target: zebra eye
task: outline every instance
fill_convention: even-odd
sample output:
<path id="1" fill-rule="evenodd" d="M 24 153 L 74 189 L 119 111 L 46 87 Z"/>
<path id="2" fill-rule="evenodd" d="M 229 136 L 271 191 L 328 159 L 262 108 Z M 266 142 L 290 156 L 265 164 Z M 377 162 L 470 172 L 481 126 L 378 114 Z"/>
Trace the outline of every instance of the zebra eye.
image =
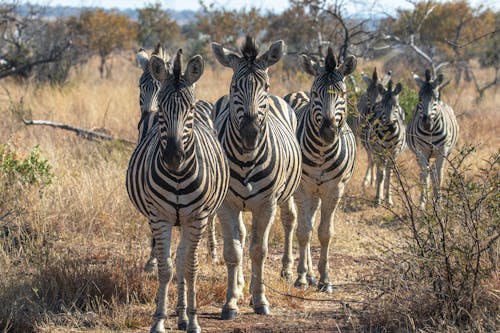
<path id="1" fill-rule="evenodd" d="M 269 83 L 266 83 L 264 88 L 265 88 L 266 93 L 268 91 L 270 87 Z"/>
<path id="2" fill-rule="evenodd" d="M 233 86 L 232 84 L 231 90 L 235 93 L 237 93 L 239 90 L 237 85 L 235 83 Z"/>

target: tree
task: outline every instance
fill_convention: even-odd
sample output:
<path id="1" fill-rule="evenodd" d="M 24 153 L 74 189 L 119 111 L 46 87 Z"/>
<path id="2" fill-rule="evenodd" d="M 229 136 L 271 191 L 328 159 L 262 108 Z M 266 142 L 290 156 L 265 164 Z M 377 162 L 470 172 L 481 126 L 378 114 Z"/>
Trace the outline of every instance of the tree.
<path id="1" fill-rule="evenodd" d="M 112 52 L 132 46 L 137 43 L 137 24 L 133 22 L 126 16 L 112 11 L 108 13 L 101 9 L 95 10 L 87 10 L 81 13 L 79 18 L 71 18 L 70 24 L 76 33 L 75 44 L 82 50 L 89 52 L 89 54 L 97 54 L 100 58 L 99 72 L 102 79 L 104 76 L 105 69 L 109 75 L 109 70 L 106 66 L 107 61 Z"/>
<path id="2" fill-rule="evenodd" d="M 161 9 L 161 5 L 158 1 L 157 3 L 148 5 L 142 9 L 138 9 L 138 40 L 141 46 L 146 47 L 153 47 L 159 42 L 163 44 L 177 40 L 180 34 L 180 27 L 169 15 L 166 11 Z"/>
<path id="3" fill-rule="evenodd" d="M 27 14 L 21 15 L 17 13 L 17 4 L 13 2 L 6 4 L 0 4 L 0 79 L 10 76 L 14 76 L 18 78 L 28 78 L 34 76 L 38 79 L 52 81 L 56 77 L 52 75 L 57 70 L 61 69 L 62 59 L 67 58 L 68 52 L 72 51 L 71 37 L 61 20 L 50 22 L 42 19 L 39 11 L 34 10 L 31 6 Z M 49 64 L 53 71 L 43 71 L 42 68 L 48 68 Z M 56 31 L 63 32 L 56 37 L 54 33 Z M 61 79 L 59 74 L 58 78 Z M 65 77 L 61 80 L 64 81 Z"/>

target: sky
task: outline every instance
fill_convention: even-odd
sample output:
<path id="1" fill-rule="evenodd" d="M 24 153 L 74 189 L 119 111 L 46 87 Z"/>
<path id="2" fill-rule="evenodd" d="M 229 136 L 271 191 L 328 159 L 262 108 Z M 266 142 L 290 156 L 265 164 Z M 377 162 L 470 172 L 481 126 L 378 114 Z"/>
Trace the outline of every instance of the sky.
<path id="1" fill-rule="evenodd" d="M 142 0 L 138 1 L 124 0 L 30 0 L 31 3 L 45 5 L 82 6 L 91 6 L 109 8 L 143 8 L 145 5 L 159 2 L 163 8 L 168 9 L 180 10 L 187 9 L 195 10 L 200 9 L 199 0 L 183 0 L 179 1 L 171 0 Z M 289 0 L 219 0 L 215 1 L 211 0 L 204 0 L 205 4 L 215 3 L 217 5 L 224 8 L 237 9 L 249 8 L 252 6 L 266 10 L 270 10 L 279 13 L 289 7 Z M 407 8 L 412 7 L 407 1 L 401 0 L 377 0 L 379 4 L 384 4 L 380 10 L 390 12 L 396 8 L 400 7 Z M 493 9 L 500 10 L 500 0 L 469 0 L 469 3 L 474 7 L 480 4 L 483 4 Z M 352 11 L 367 10 L 366 6 L 356 8 L 353 6 Z M 367 0 L 359 2 L 369 3 L 373 1 L 372 0 Z M 352 3 L 356 1 L 345 1 L 345 3 Z"/>

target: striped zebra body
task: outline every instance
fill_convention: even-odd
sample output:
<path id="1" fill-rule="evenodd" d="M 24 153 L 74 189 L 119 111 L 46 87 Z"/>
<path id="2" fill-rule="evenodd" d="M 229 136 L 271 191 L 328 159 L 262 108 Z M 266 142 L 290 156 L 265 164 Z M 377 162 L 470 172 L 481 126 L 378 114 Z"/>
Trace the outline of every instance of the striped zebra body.
<path id="1" fill-rule="evenodd" d="M 209 217 L 215 214 L 226 194 L 229 182 L 229 171 L 226 159 L 209 118 L 199 116 L 199 114 L 210 114 L 209 110 L 199 110 L 209 104 L 196 103 L 193 85 L 203 73 L 203 61 L 200 56 L 193 57 L 188 63 L 185 73 L 181 73 L 181 51 L 178 51 L 172 74 L 161 57 L 152 57 L 150 67 L 155 78 L 162 83 L 158 98 L 158 119 L 148 131 L 132 155 L 127 172 L 126 184 L 129 196 L 136 208 L 149 219 L 155 243 L 155 250 L 158 261 L 159 286 L 156 312 L 152 332 L 163 332 L 167 311 L 168 286 L 173 276 L 173 271 L 170 246 L 172 228 L 176 225 L 180 225 L 180 242 L 177 249 L 176 266 L 178 289 L 178 327 L 189 332 L 201 332 L 196 315 L 196 292 L 195 287 L 198 264 L 197 251 L 200 239 Z"/>
<path id="2" fill-rule="evenodd" d="M 276 42 L 263 54 L 258 57 L 258 51 L 251 37 L 247 37 L 246 41 L 241 50 L 242 56 L 225 49 L 220 44 L 212 43 L 212 48 L 218 61 L 226 67 L 231 67 L 234 71 L 229 95 L 218 100 L 214 107 L 215 124 L 219 134 L 219 139 L 228 159 L 231 176 L 228 194 L 218 214 L 224 234 L 224 257 L 228 272 L 228 283 L 227 298 L 222 311 L 222 319 L 234 319 L 238 312 L 237 300 L 241 297 L 244 284 L 242 269 L 242 258 L 246 231 L 240 213 L 245 210 L 252 212 L 252 228 L 250 250 L 252 265 L 251 289 L 253 310 L 259 314 L 269 314 L 269 304 L 266 298 L 263 276 L 264 265 L 268 249 L 268 235 L 276 213 L 277 206 L 281 204 L 281 217 L 292 225 L 296 217 L 292 196 L 300 182 L 301 166 L 300 148 L 295 138 L 296 120 L 293 110 L 282 98 L 268 94 L 269 80 L 267 68 L 278 61 L 282 55 L 283 41 Z"/>
<path id="3" fill-rule="evenodd" d="M 161 83 L 152 77 L 149 67 L 149 57 L 144 49 L 140 49 L 137 54 L 137 60 L 143 71 L 139 80 L 139 102 L 141 113 L 141 117 L 138 126 L 138 143 L 142 142 L 146 137 L 149 131 L 158 121 L 158 95 L 161 88 Z M 207 124 L 210 128 L 214 127 L 211 119 L 213 107 L 211 103 L 201 100 L 196 100 L 195 117 L 200 119 L 203 123 Z M 215 215 L 209 219 L 208 230 L 208 242 L 209 252 L 214 262 L 218 262 L 217 243 L 215 228 Z M 157 266 L 157 260 L 154 249 L 154 238 L 152 238 L 150 256 L 144 268 L 145 272 L 152 272 L 156 270 Z M 170 62 L 170 57 L 166 54 L 161 46 L 157 45 L 155 52 L 157 57 L 162 58 L 168 69 L 172 66 Z"/>
<path id="4" fill-rule="evenodd" d="M 360 139 L 362 145 L 367 153 L 367 160 L 368 164 L 363 181 L 363 187 L 372 186 L 374 185 L 376 176 L 376 165 L 373 157 L 367 147 L 366 137 L 368 129 L 368 119 L 374 115 L 369 113 L 373 105 L 380 100 L 381 96 L 377 87 L 379 81 L 377 72 L 375 67 L 372 75 L 372 79 L 362 74 L 362 78 L 367 84 L 367 90 L 359 97 L 357 105 L 358 116 L 355 120 L 353 127 L 354 131 Z M 383 78 L 380 83 L 383 85 L 387 84 L 392 74 L 390 70 Z"/>
<path id="5" fill-rule="evenodd" d="M 387 91 L 382 85 L 378 85 L 382 98 L 372 106 L 370 112 L 372 116 L 368 118 L 367 130 L 364 139 L 367 144 L 368 149 L 374 158 L 377 165 L 377 186 L 376 203 L 381 204 L 384 198 L 388 206 L 393 204 L 390 185 L 391 173 L 398 157 L 405 147 L 406 135 L 406 126 L 404 120 L 404 114 L 400 106 L 397 98 L 402 89 L 401 83 L 396 84 L 396 89 L 392 90 L 392 81 L 389 81 Z"/>
<path id="6" fill-rule="evenodd" d="M 343 78 L 353 72 L 356 66 L 356 59 L 352 57 L 347 58 L 345 62 L 339 66 L 331 48 L 329 48 L 324 67 L 318 65 L 306 55 L 301 55 L 300 59 L 304 70 L 315 78 L 309 95 L 304 92 L 293 93 L 284 97 L 289 104 L 294 106 L 298 121 L 297 137 L 300 144 L 302 155 L 302 175 L 300 185 L 294 197 L 298 210 L 298 222 L 297 237 L 299 245 L 298 277 L 294 286 L 302 288 L 316 283 L 312 266 L 312 260 L 310 250 L 312 232 L 317 212 L 321 211 L 321 219 L 318 229 L 318 236 L 321 246 L 321 251 L 318 266 L 320 277 L 318 284 L 318 290 L 329 293 L 333 291 L 329 276 L 329 251 L 333 234 L 335 212 L 341 199 L 345 188 L 353 173 L 356 156 L 356 142 L 354 134 L 346 122 L 347 116 L 346 86 Z M 284 262 L 283 271 L 291 268 L 291 261 L 288 267 Z"/>
<path id="7" fill-rule="evenodd" d="M 410 148 L 415 154 L 421 171 L 421 181 L 422 187 L 421 202 L 421 206 L 424 206 L 427 199 L 428 177 L 430 169 L 433 183 L 434 193 L 436 200 L 439 196 L 439 190 L 442 181 L 444 168 L 444 163 L 454 147 L 458 138 L 458 124 L 452 108 L 444 102 L 440 100 L 440 89 L 446 84 L 443 84 L 443 76 L 439 74 L 435 81 L 431 79 L 430 71 L 426 71 L 426 80 L 424 81 L 415 75 L 415 79 L 420 88 L 419 93 L 419 100 L 408 126 L 407 141 Z M 435 159 L 434 166 L 431 166 L 431 159 Z"/>

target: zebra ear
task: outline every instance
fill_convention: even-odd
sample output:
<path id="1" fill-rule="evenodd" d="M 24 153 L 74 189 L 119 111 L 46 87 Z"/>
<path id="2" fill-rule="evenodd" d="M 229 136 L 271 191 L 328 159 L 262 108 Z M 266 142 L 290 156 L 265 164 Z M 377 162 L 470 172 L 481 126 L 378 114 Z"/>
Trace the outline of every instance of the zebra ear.
<path id="1" fill-rule="evenodd" d="M 149 62 L 149 68 L 150 72 L 154 79 L 155 79 L 162 83 L 167 79 L 168 73 L 165 62 L 163 59 L 153 54 Z"/>
<path id="2" fill-rule="evenodd" d="M 199 80 L 204 71 L 204 63 L 203 59 L 200 55 L 196 55 L 190 59 L 187 65 L 186 70 L 184 76 L 187 81 L 191 84 L 193 84 Z"/>
<path id="3" fill-rule="evenodd" d="M 372 80 L 373 82 L 377 82 L 378 80 L 378 75 L 376 67 L 375 67 L 373 72 L 372 75 Z"/>
<path id="4" fill-rule="evenodd" d="M 435 87 L 436 87 L 440 86 L 444 79 L 444 76 L 441 72 L 437 77 L 434 82 Z"/>
<path id="5" fill-rule="evenodd" d="M 315 76 L 319 73 L 320 67 L 320 65 L 313 60 L 307 55 L 305 54 L 301 54 L 299 58 L 301 67 L 305 72 L 313 76 Z"/>
<path id="6" fill-rule="evenodd" d="M 340 73 L 344 76 L 350 75 L 356 68 L 357 64 L 357 60 L 356 57 L 351 55 L 352 56 L 348 56 L 341 65 L 339 69 Z"/>
<path id="7" fill-rule="evenodd" d="M 278 62 L 281 58 L 282 57 L 284 52 L 285 44 L 283 40 L 280 40 L 273 43 L 272 44 L 267 51 L 258 58 L 258 61 L 262 63 L 266 68 L 271 66 Z"/>
<path id="8" fill-rule="evenodd" d="M 137 58 L 138 63 L 141 67 L 143 71 L 146 71 L 149 65 L 149 57 L 145 50 L 142 48 L 138 49 Z"/>
<path id="9" fill-rule="evenodd" d="M 413 73 L 413 77 L 419 88 L 422 88 L 423 86 L 426 82 L 421 79 L 417 74 Z"/>
<path id="10" fill-rule="evenodd" d="M 219 44 L 214 42 L 211 43 L 212 50 L 215 56 L 219 63 L 226 67 L 230 67 L 233 68 L 233 67 L 236 62 L 236 61 L 240 59 L 240 56 L 233 52 L 224 48 Z"/>
<path id="11" fill-rule="evenodd" d="M 398 83 L 395 88 L 393 92 L 394 95 L 398 95 L 402 90 L 402 84 L 400 83 Z"/>

